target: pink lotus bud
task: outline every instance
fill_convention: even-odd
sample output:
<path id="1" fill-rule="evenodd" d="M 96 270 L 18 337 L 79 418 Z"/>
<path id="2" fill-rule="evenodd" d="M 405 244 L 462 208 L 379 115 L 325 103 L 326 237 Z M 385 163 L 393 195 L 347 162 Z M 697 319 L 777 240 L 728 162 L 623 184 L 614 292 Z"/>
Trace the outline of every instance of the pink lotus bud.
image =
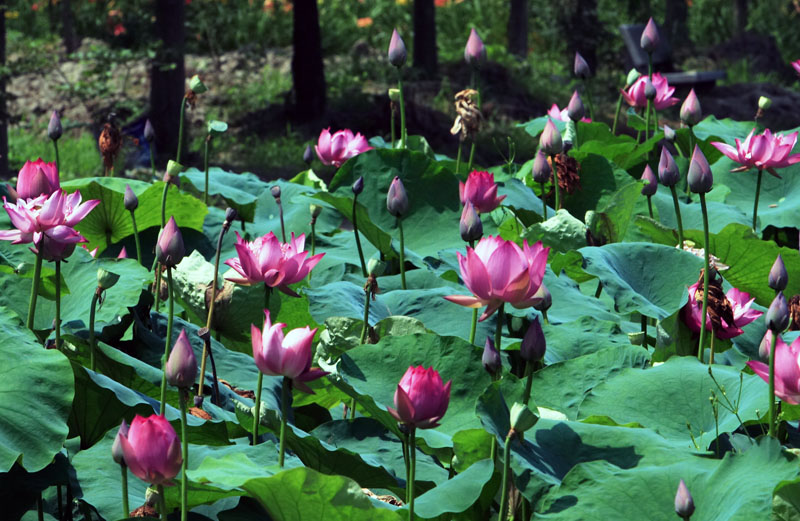
<path id="1" fill-rule="evenodd" d="M 550 118 L 549 117 L 540 137 L 540 148 L 547 156 L 554 156 L 562 151 L 563 147 L 561 134 Z"/>
<path id="2" fill-rule="evenodd" d="M 657 192 L 658 182 L 656 177 L 649 164 L 645 168 L 642 175 L 641 179 L 647 183 L 642 187 L 641 191 L 642 195 L 648 196 L 652 196 Z"/>
<path id="3" fill-rule="evenodd" d="M 523 339 L 520 348 L 520 357 L 528 362 L 538 362 L 544 358 L 546 351 L 546 341 L 538 316 L 531 321 Z"/>
<path id="4" fill-rule="evenodd" d="M 179 264 L 185 255 L 185 249 L 181 233 L 175 222 L 174 218 L 172 215 L 159 236 L 156 246 L 156 255 L 160 263 L 164 266 L 171 268 Z"/>
<path id="5" fill-rule="evenodd" d="M 658 92 L 656 88 L 648 76 L 644 76 L 644 93 L 645 99 L 651 101 L 655 100 L 656 96 L 657 96 Z"/>
<path id="6" fill-rule="evenodd" d="M 785 290 L 788 283 L 788 274 L 781 256 L 779 253 L 769 273 L 768 280 L 768 284 L 770 288 L 776 291 L 781 291 Z"/>
<path id="7" fill-rule="evenodd" d="M 495 346 L 495 344 L 491 337 L 487 337 L 482 356 L 482 364 L 485 370 L 492 376 L 496 376 L 502 367 L 502 362 L 501 357 Z"/>
<path id="8" fill-rule="evenodd" d="M 124 196 L 124 205 L 125 209 L 132 212 L 138 208 L 138 199 L 128 183 L 126 185 Z"/>
<path id="9" fill-rule="evenodd" d="M 143 134 L 145 139 L 148 143 L 152 143 L 155 139 L 155 132 L 151 122 L 148 118 L 145 123 Z"/>
<path id="10" fill-rule="evenodd" d="M 479 213 L 488 213 L 497 208 L 506 196 L 497 197 L 498 186 L 495 182 L 493 173 L 482 171 L 473 170 L 468 177 L 466 183 L 462 182 L 459 183 L 459 194 L 462 205 L 471 202 Z"/>
<path id="11" fill-rule="evenodd" d="M 675 131 L 670 126 L 665 124 L 663 129 L 664 133 L 664 137 L 667 142 L 672 143 L 674 142 L 676 136 L 675 135 Z"/>
<path id="12" fill-rule="evenodd" d="M 121 465 L 125 464 L 123 452 L 121 442 L 121 437 L 126 437 L 128 434 L 129 426 L 125 420 L 123 419 L 116 436 L 111 449 L 112 454 L 112 458 L 116 463 Z"/>
<path id="13" fill-rule="evenodd" d="M 52 238 L 44 233 L 36 249 L 37 250 L 41 248 L 43 259 L 52 262 L 65 260 L 73 254 L 76 246 L 76 242 L 67 242 Z"/>
<path id="14" fill-rule="evenodd" d="M 683 123 L 691 127 L 699 123 L 702 118 L 702 112 L 700 104 L 695 92 L 692 88 L 683 103 L 680 110 L 680 118 Z"/>
<path id="15" fill-rule="evenodd" d="M 182 330 L 171 352 L 166 364 L 166 377 L 170 385 L 183 389 L 188 389 L 194 384 L 197 374 L 198 369 L 195 355 L 184 329 Z"/>
<path id="16" fill-rule="evenodd" d="M 660 41 L 660 37 L 658 29 L 652 17 L 651 16 L 641 36 L 640 43 L 642 49 L 649 53 L 653 53 L 658 46 Z"/>
<path id="17" fill-rule="evenodd" d="M 305 150 L 303 154 L 303 161 L 308 165 L 310 165 L 313 160 L 314 154 L 314 153 L 313 149 L 311 145 L 308 145 Z"/>
<path id="18" fill-rule="evenodd" d="M 570 119 L 575 122 L 579 121 L 584 117 L 585 113 L 585 108 L 583 104 L 580 95 L 576 89 L 573 94 L 567 107 L 568 114 Z"/>
<path id="19" fill-rule="evenodd" d="M 678 516 L 685 520 L 689 520 L 695 509 L 692 497 L 684 481 L 681 478 L 677 491 L 674 502 L 675 511 Z"/>
<path id="20" fill-rule="evenodd" d="M 658 170 L 659 180 L 662 185 L 669 187 L 674 186 L 680 180 L 680 172 L 676 164 L 672 155 L 666 147 L 662 147 L 660 159 L 658 166 Z"/>
<path id="21" fill-rule="evenodd" d="M 789 326 L 790 317 L 787 302 L 781 290 L 775 297 L 769 307 L 765 315 L 766 324 L 768 329 L 779 333 L 784 331 Z"/>
<path id="22" fill-rule="evenodd" d="M 396 217 L 400 218 L 408 213 L 409 203 L 407 195 L 403 184 L 399 177 L 395 176 L 391 184 L 387 194 L 387 208 L 390 214 Z"/>
<path id="23" fill-rule="evenodd" d="M 353 193 L 357 196 L 358 195 L 362 192 L 364 187 L 364 183 L 363 176 L 359 176 L 359 178 L 353 183 L 352 188 Z"/>
<path id="24" fill-rule="evenodd" d="M 16 188 L 18 198 L 23 199 L 31 199 L 43 195 L 49 196 L 60 188 L 59 175 L 55 163 L 48 163 L 39 158 L 35 162 L 27 161 L 19 172 Z"/>
<path id="25" fill-rule="evenodd" d="M 398 68 L 400 68 L 405 62 L 407 58 L 407 54 L 406 47 L 403 40 L 396 29 L 394 29 L 392 34 L 388 51 L 388 57 L 390 64 Z"/>
<path id="26" fill-rule="evenodd" d="M 574 72 L 575 76 L 581 79 L 588 79 L 591 75 L 591 71 L 588 64 L 579 52 L 576 52 L 574 62 Z"/>
<path id="27" fill-rule="evenodd" d="M 769 359 L 773 334 L 769 329 L 766 332 L 759 345 L 758 355 L 760 360 L 766 363 L 769 363 Z"/>
<path id="28" fill-rule="evenodd" d="M 123 246 L 119 253 L 117 257 L 117 259 L 124 259 L 128 258 L 126 248 Z"/>
<path id="29" fill-rule="evenodd" d="M 544 152 L 541 149 L 537 151 L 532 170 L 532 176 L 534 181 L 538 183 L 544 183 L 548 182 L 551 176 L 552 170 L 550 165 Z"/>
<path id="30" fill-rule="evenodd" d="M 542 284 L 534 295 L 535 302 L 532 307 L 537 310 L 542 312 L 546 312 L 552 305 L 552 296 L 548 289 L 544 283 Z"/>
<path id="31" fill-rule="evenodd" d="M 713 176 L 707 160 L 699 147 L 695 145 L 688 172 L 687 180 L 690 190 L 694 193 L 706 193 L 712 190 L 713 182 Z"/>
<path id="32" fill-rule="evenodd" d="M 463 241 L 471 243 L 480 239 L 483 234 L 483 228 L 481 220 L 473 204 L 468 201 L 463 208 L 460 221 L 460 233 Z"/>
<path id="33" fill-rule="evenodd" d="M 168 484 L 178 473 L 182 464 L 181 445 L 180 440 L 170 423 L 161 415 L 152 415 L 146 418 L 136 415 L 127 432 L 119 437 L 125 463 L 134 475 L 148 483 L 158 485 Z"/>
<path id="34" fill-rule="evenodd" d="M 62 136 L 63 130 L 60 118 L 58 113 L 55 109 L 51 115 L 48 126 L 47 132 L 48 136 L 51 140 L 56 141 Z"/>
<path id="35" fill-rule="evenodd" d="M 464 54 L 465 60 L 468 64 L 478 68 L 482 63 L 486 61 L 486 50 L 484 45 L 476 30 L 472 28 L 466 45 Z"/>
<path id="36" fill-rule="evenodd" d="M 427 429 L 437 427 L 439 422 L 446 412 L 449 404 L 451 381 L 444 384 L 438 372 L 432 368 L 425 369 L 421 366 L 413 367 L 408 368 L 398 385 L 394 397 L 395 408 L 387 408 L 389 413 L 399 422 L 413 428 Z"/>

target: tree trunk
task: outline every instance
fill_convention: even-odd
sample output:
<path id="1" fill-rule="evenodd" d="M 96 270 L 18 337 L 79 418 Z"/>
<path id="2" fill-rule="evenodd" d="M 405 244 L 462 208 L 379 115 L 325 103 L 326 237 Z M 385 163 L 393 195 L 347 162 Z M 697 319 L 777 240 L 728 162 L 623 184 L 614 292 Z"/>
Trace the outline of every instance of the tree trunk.
<path id="1" fill-rule="evenodd" d="M 588 64 L 591 70 L 597 72 L 597 55 L 596 50 L 598 43 L 604 36 L 604 30 L 598 19 L 597 8 L 597 0 L 572 0 L 562 3 L 562 15 L 559 19 L 562 33 L 565 37 L 569 54 L 569 63 L 571 68 L 574 52 L 580 52 Z"/>
<path id="2" fill-rule="evenodd" d="M 317 0 L 295 0 L 293 12 L 293 48 L 292 69 L 293 85 L 295 97 L 294 116 L 301 121 L 309 121 L 323 114 L 326 104 L 326 87 L 321 47 L 321 38 L 318 11 Z"/>
<path id="3" fill-rule="evenodd" d="M 734 36 L 737 36 L 745 32 L 748 21 L 748 0 L 736 0 L 734 3 L 733 15 L 734 15 Z"/>
<path id="4" fill-rule="evenodd" d="M 527 36 L 528 30 L 528 0 L 511 0 L 508 24 L 508 49 L 510 53 L 523 58 L 527 56 L 528 48 L 528 40 Z"/>
<path id="5" fill-rule="evenodd" d="M 160 164 L 173 157 L 177 152 L 180 111 L 185 92 L 184 47 L 185 29 L 184 0 L 156 0 L 155 5 L 156 14 L 155 33 L 163 44 L 151 67 L 150 118 L 155 134 L 155 150 Z"/>
<path id="6" fill-rule="evenodd" d="M 8 142 L 8 125 L 7 102 L 6 88 L 7 80 L 5 73 L 0 74 L 0 178 L 9 179 Z M 5 70 L 6 60 L 6 31 L 5 16 L 7 8 L 5 4 L 0 4 L 0 64 Z"/>
<path id="7" fill-rule="evenodd" d="M 665 24 L 664 28 L 666 32 L 668 40 L 673 49 L 685 47 L 691 44 L 687 37 L 688 33 L 687 23 L 688 11 L 686 0 L 666 0 L 665 11 Z"/>
<path id="8" fill-rule="evenodd" d="M 413 57 L 413 66 L 425 71 L 428 75 L 432 76 L 436 74 L 438 66 L 436 39 L 435 10 L 434 0 L 414 0 L 413 11 L 414 46 Z"/>
<path id="9" fill-rule="evenodd" d="M 79 41 L 75 32 L 74 19 L 71 7 L 71 0 L 60 0 L 61 10 L 61 17 L 62 21 L 61 32 L 66 51 L 69 54 L 75 52 L 79 46 Z"/>

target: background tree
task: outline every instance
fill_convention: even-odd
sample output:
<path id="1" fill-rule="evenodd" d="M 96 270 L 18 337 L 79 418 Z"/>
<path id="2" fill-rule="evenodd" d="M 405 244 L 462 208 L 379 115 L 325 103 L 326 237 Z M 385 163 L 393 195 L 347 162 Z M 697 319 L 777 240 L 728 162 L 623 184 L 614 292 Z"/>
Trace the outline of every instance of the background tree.
<path id="1" fill-rule="evenodd" d="M 511 0 L 508 24 L 508 49 L 510 53 L 524 58 L 527 54 L 528 50 L 528 40 L 527 36 L 528 32 L 528 0 Z"/>
<path id="2" fill-rule="evenodd" d="M 733 7 L 734 35 L 738 35 L 744 32 L 746 29 L 748 21 L 748 0 L 735 0 Z"/>
<path id="3" fill-rule="evenodd" d="M 592 71 L 596 73 L 598 64 L 597 49 L 599 43 L 605 34 L 605 30 L 599 21 L 597 9 L 597 0 L 567 0 L 561 3 L 561 14 L 559 18 L 559 23 L 561 27 L 561 34 L 565 35 L 569 59 L 568 63 L 571 70 L 573 57 L 575 52 L 580 52 L 589 65 Z"/>
<path id="4" fill-rule="evenodd" d="M 155 35 L 162 44 L 151 66 L 150 119 L 156 135 L 155 148 L 160 163 L 167 159 L 173 157 L 177 150 L 180 107 L 185 93 L 184 44 L 185 36 L 185 0 L 155 0 Z"/>
<path id="5" fill-rule="evenodd" d="M 685 47 L 692 44 L 687 37 L 688 33 L 687 19 L 688 15 L 688 6 L 685 0 L 666 0 L 665 9 L 664 28 L 669 41 L 673 48 Z"/>
<path id="6" fill-rule="evenodd" d="M 292 73 L 295 99 L 294 116 L 301 121 L 308 121 L 323 114 L 326 104 L 326 87 L 321 47 L 321 38 L 317 0 L 295 0 L 293 10 L 293 44 Z"/>
<path id="7" fill-rule="evenodd" d="M 79 40 L 76 34 L 75 27 L 74 18 L 71 5 L 71 0 L 60 0 L 61 12 L 61 34 L 66 51 L 68 54 L 76 51 L 79 46 Z"/>
<path id="8" fill-rule="evenodd" d="M 9 178 L 8 145 L 8 119 L 6 89 L 7 77 L 5 73 L 0 73 L 0 178 Z M 5 71 L 6 61 L 6 4 L 0 4 L 0 65 Z"/>
<path id="9" fill-rule="evenodd" d="M 431 76 L 436 74 L 438 66 L 438 55 L 436 41 L 436 33 L 435 10 L 434 0 L 414 0 L 413 11 L 414 46 L 413 55 L 413 66 L 421 69 Z M 464 37 L 466 42 L 467 30 Z"/>

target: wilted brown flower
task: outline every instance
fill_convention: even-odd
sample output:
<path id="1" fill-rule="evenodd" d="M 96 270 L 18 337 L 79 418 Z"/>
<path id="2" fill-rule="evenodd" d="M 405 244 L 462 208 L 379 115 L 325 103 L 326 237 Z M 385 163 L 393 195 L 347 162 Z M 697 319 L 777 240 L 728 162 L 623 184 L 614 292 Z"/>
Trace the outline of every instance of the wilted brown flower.
<path id="1" fill-rule="evenodd" d="M 103 160 L 104 168 L 106 173 L 110 172 L 113 168 L 115 160 L 122 146 L 122 135 L 112 120 L 105 123 L 98 139 L 98 144 Z"/>
<path id="2" fill-rule="evenodd" d="M 474 139 L 479 129 L 480 123 L 483 118 L 476 101 L 478 93 L 472 89 L 465 89 L 455 94 L 455 108 L 457 115 L 453 126 L 450 131 L 453 135 L 459 134 L 460 141 L 464 141 L 468 138 Z"/>
<path id="3" fill-rule="evenodd" d="M 728 324 L 734 324 L 733 308 L 731 304 L 728 300 L 722 288 L 722 279 L 719 275 L 718 271 L 712 268 L 709 279 L 707 309 L 707 313 L 712 324 L 712 329 L 716 331 L 723 328 L 721 321 L 723 320 Z M 698 281 L 698 288 L 694 296 L 696 302 L 702 305 L 703 297 L 704 269 L 701 269 Z"/>
<path id="4" fill-rule="evenodd" d="M 790 321 L 789 331 L 795 331 L 800 330 L 800 295 L 793 295 L 788 301 L 788 305 L 791 322 Z"/>

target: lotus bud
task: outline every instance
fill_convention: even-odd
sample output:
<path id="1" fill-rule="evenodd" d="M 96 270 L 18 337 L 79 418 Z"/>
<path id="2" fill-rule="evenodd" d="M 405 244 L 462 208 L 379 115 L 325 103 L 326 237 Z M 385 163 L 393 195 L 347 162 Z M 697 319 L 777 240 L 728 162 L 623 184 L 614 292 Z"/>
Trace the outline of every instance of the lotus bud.
<path id="1" fill-rule="evenodd" d="M 392 34 L 388 51 L 388 57 L 390 64 L 398 68 L 400 68 L 405 62 L 407 58 L 407 54 L 406 47 L 402 38 L 396 29 L 394 29 Z"/>
<path id="2" fill-rule="evenodd" d="M 691 495 L 683 480 L 681 478 L 674 501 L 675 511 L 678 516 L 685 520 L 689 520 L 695 509 L 692 496 Z"/>
<path id="3" fill-rule="evenodd" d="M 495 346 L 495 344 L 491 337 L 487 337 L 482 356 L 482 363 L 485 370 L 495 378 L 501 369 L 502 365 L 501 357 Z"/>
<path id="4" fill-rule="evenodd" d="M 188 389 L 193 385 L 197 376 L 198 367 L 195 355 L 187 336 L 185 330 L 182 330 L 170 354 L 165 367 L 167 381 L 173 386 L 183 389 Z"/>
<path id="5" fill-rule="evenodd" d="M 584 117 L 585 113 L 585 108 L 580 96 L 577 90 L 573 93 L 567 108 L 569 117 L 572 121 L 576 122 L 580 120 Z"/>
<path id="6" fill-rule="evenodd" d="M 544 152 L 540 149 L 536 154 L 536 155 L 532 169 L 532 176 L 534 181 L 538 183 L 545 183 L 550 179 L 552 171 L 550 165 Z"/>
<path id="7" fill-rule="evenodd" d="M 352 190 L 355 195 L 359 195 L 363 190 L 364 186 L 364 181 L 362 176 L 361 176 L 353 183 L 352 188 Z"/>
<path id="8" fill-rule="evenodd" d="M 540 138 L 540 149 L 549 156 L 553 156 L 561 152 L 563 147 L 561 135 L 560 133 L 549 117 Z"/>
<path id="9" fill-rule="evenodd" d="M 310 165 L 313 160 L 314 154 L 314 153 L 313 149 L 311 145 L 308 145 L 305 150 L 303 154 L 303 160 L 306 164 Z"/>
<path id="10" fill-rule="evenodd" d="M 640 43 L 642 49 L 649 54 L 653 53 L 658 46 L 660 41 L 660 37 L 658 29 L 652 17 L 651 16 L 641 36 Z"/>
<path id="11" fill-rule="evenodd" d="M 389 88 L 388 91 L 388 95 L 390 99 L 390 101 L 395 102 L 399 102 L 400 96 L 400 90 L 397 88 Z"/>
<path id="12" fill-rule="evenodd" d="M 229 226 L 238 218 L 238 212 L 234 208 L 230 207 L 226 209 L 225 220 L 223 226 Z"/>
<path id="13" fill-rule="evenodd" d="M 200 395 L 194 395 L 193 397 L 193 401 L 194 407 L 198 408 L 202 408 L 203 406 L 204 400 L 204 396 Z"/>
<path id="14" fill-rule="evenodd" d="M 665 124 L 664 127 L 664 137 L 667 142 L 672 143 L 674 142 L 675 138 L 676 137 L 675 132 L 672 128 Z"/>
<path id="15" fill-rule="evenodd" d="M 768 110 L 771 106 L 773 101 L 769 98 L 764 96 L 760 96 L 758 102 L 758 108 L 764 111 Z"/>
<path id="16" fill-rule="evenodd" d="M 591 71 L 588 64 L 579 52 L 576 52 L 574 62 L 574 72 L 575 76 L 581 79 L 588 79 L 591 75 Z"/>
<path id="17" fill-rule="evenodd" d="M 477 68 L 486 60 L 486 50 L 484 45 L 476 30 L 472 27 L 464 52 L 465 61 L 469 64 Z"/>
<path id="18" fill-rule="evenodd" d="M 278 185 L 273 185 L 270 190 L 272 195 L 276 201 L 280 202 L 281 192 L 281 187 Z"/>
<path id="19" fill-rule="evenodd" d="M 103 290 L 107 290 L 111 288 L 119 281 L 120 275 L 108 271 L 104 269 L 100 268 L 97 272 L 97 280 L 98 286 Z"/>
<path id="20" fill-rule="evenodd" d="M 626 87 L 629 87 L 635 83 L 641 75 L 637 69 L 633 68 L 628 72 L 626 79 Z"/>
<path id="21" fill-rule="evenodd" d="M 190 80 L 189 85 L 190 90 L 196 94 L 203 94 L 208 90 L 198 75 L 194 75 Z"/>
<path id="22" fill-rule="evenodd" d="M 170 160 L 169 159 L 164 177 L 164 183 L 172 183 L 179 187 L 180 185 L 180 174 L 184 169 L 183 165 L 173 160 Z"/>
<path id="23" fill-rule="evenodd" d="M 528 406 L 522 403 L 515 402 L 512 407 L 510 413 L 510 425 L 512 430 L 517 433 L 521 434 L 533 427 L 537 423 L 539 418 L 530 410 Z"/>
<path id="24" fill-rule="evenodd" d="M 145 139 L 148 143 L 152 143 L 155 139 L 155 132 L 151 122 L 148 118 L 145 123 L 143 134 Z"/>
<path id="25" fill-rule="evenodd" d="M 663 185 L 669 187 L 676 185 L 680 178 L 680 172 L 674 158 L 666 147 L 662 147 L 661 151 L 661 155 L 658 166 L 658 170 L 659 182 Z"/>
<path id="26" fill-rule="evenodd" d="M 210 136 L 216 134 L 221 134 L 227 131 L 228 125 L 226 122 L 217 120 L 210 120 L 207 125 L 207 134 Z"/>
<path id="27" fill-rule="evenodd" d="M 691 127 L 700 122 L 702 118 L 702 112 L 700 104 L 695 92 L 692 88 L 683 103 L 680 110 L 680 118 L 683 123 Z"/>
<path id="28" fill-rule="evenodd" d="M 138 199 L 128 183 L 126 185 L 124 197 L 124 206 L 126 210 L 133 212 L 138 208 Z"/>
<path id="29" fill-rule="evenodd" d="M 641 194 L 647 196 L 652 196 L 657 192 L 658 182 L 656 177 L 649 164 L 645 168 L 641 178 L 646 183 L 641 190 Z"/>
<path id="30" fill-rule="evenodd" d="M 644 81 L 644 90 L 645 98 L 650 101 L 654 100 L 657 94 L 657 91 L 649 77 L 646 77 Z"/>
<path id="31" fill-rule="evenodd" d="M 123 465 L 125 464 L 124 459 L 123 452 L 120 439 L 122 437 L 127 437 L 129 428 L 129 426 L 125 420 L 123 419 L 113 443 L 111 448 L 112 458 L 117 464 Z"/>
<path id="32" fill-rule="evenodd" d="M 322 210 L 322 206 L 314 204 L 311 204 L 309 207 L 310 214 L 312 218 L 312 219 L 316 219 L 321 214 Z"/>
<path id="33" fill-rule="evenodd" d="M 60 118 L 57 111 L 54 110 L 51 115 L 48 126 L 47 131 L 48 136 L 51 140 L 56 141 L 62 136 L 63 130 Z"/>
<path id="34" fill-rule="evenodd" d="M 385 271 L 386 266 L 386 262 L 383 261 L 377 258 L 370 258 L 367 264 L 367 270 L 369 275 L 373 277 L 378 277 L 382 275 Z"/>
<path id="35" fill-rule="evenodd" d="M 460 222 L 460 232 L 462 239 L 466 242 L 472 242 L 477 241 L 483 236 L 483 229 L 482 222 L 474 206 L 471 202 L 467 201 L 462 211 Z"/>
<path id="36" fill-rule="evenodd" d="M 402 217 L 408 212 L 409 204 L 408 198 L 403 184 L 399 177 L 395 176 L 391 184 L 387 194 L 387 208 L 390 214 L 398 218 Z"/>
<path id="37" fill-rule="evenodd" d="M 758 355 L 760 359 L 766 363 L 768 363 L 769 359 L 773 334 L 771 330 L 767 330 L 759 345 Z"/>
<path id="38" fill-rule="evenodd" d="M 769 273 L 768 280 L 768 284 L 770 288 L 776 291 L 781 291 L 785 290 L 788 283 L 788 274 L 781 256 L 779 253 Z"/>
<path id="39" fill-rule="evenodd" d="M 182 260 L 185 255 L 185 251 L 181 233 L 177 225 L 172 215 L 159 236 L 156 246 L 156 255 L 159 262 L 164 266 L 171 268 L 176 266 Z"/>
<path id="40" fill-rule="evenodd" d="M 151 486 L 146 489 L 145 494 L 145 504 L 151 508 L 155 508 L 158 504 L 160 500 L 160 495 L 157 488 L 155 486 Z"/>
<path id="41" fill-rule="evenodd" d="M 523 338 L 520 349 L 520 357 L 528 362 L 537 362 L 543 360 L 546 350 L 546 340 L 538 317 L 535 317 L 531 322 Z"/>
<path id="42" fill-rule="evenodd" d="M 538 299 L 538 303 L 534 304 L 533 308 L 541 312 L 546 312 L 552 305 L 552 296 L 547 287 L 542 283 L 537 291 L 534 295 L 534 299 Z"/>
<path id="43" fill-rule="evenodd" d="M 771 330 L 779 333 L 785 330 L 789 326 L 790 317 L 787 302 L 782 291 L 775 296 L 766 313 L 765 317 L 767 328 Z"/>
<path id="44" fill-rule="evenodd" d="M 694 193 L 706 193 L 712 190 L 713 182 L 713 176 L 707 160 L 699 147 L 695 145 L 694 151 L 692 156 L 687 178 L 690 190 Z"/>

